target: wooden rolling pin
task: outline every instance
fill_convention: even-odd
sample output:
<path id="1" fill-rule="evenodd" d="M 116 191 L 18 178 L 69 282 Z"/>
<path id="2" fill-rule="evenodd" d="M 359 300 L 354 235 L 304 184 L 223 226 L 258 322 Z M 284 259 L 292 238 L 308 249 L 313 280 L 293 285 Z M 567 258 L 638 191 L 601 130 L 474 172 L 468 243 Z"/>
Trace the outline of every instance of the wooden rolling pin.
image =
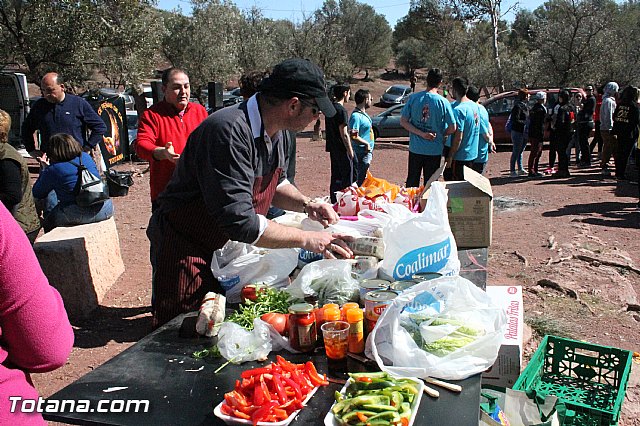
<path id="1" fill-rule="evenodd" d="M 436 379 L 428 377 L 429 378 L 423 379 L 425 383 L 431 384 L 459 393 L 462 391 L 462 386 L 459 385 L 446 382 Z"/>

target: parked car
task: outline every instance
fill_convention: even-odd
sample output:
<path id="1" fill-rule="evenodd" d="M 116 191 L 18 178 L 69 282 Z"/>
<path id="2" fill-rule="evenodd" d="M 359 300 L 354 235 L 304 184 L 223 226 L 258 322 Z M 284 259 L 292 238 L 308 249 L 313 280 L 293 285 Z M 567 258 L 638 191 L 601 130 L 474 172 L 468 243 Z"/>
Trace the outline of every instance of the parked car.
<path id="1" fill-rule="evenodd" d="M 0 108 L 8 113 L 11 117 L 11 127 L 8 137 L 9 143 L 16 147 L 22 146 L 22 138 L 21 131 L 23 122 L 30 110 L 30 105 L 26 74 L 9 72 L 0 72 Z"/>
<path id="2" fill-rule="evenodd" d="M 407 85 L 393 85 L 388 88 L 380 98 L 380 103 L 383 105 L 393 105 L 400 104 L 404 103 L 411 93 L 411 87 Z"/>
<path id="3" fill-rule="evenodd" d="M 243 97 L 242 97 L 239 92 L 240 90 L 241 89 L 237 88 L 232 90 L 223 92 L 223 106 L 225 107 L 233 105 L 239 103 L 243 101 Z"/>
<path id="4" fill-rule="evenodd" d="M 486 100 L 483 103 L 489 114 L 490 120 L 494 133 L 494 143 L 497 145 L 508 145 L 512 144 L 510 135 L 505 131 L 505 125 L 513 107 L 515 100 L 517 99 L 518 91 L 509 91 L 501 93 Z M 558 99 L 558 95 L 561 89 L 557 88 L 549 89 L 529 89 L 530 96 L 529 105 L 531 108 L 535 103 L 534 94 L 540 91 L 545 91 L 547 94 L 546 105 L 547 109 L 553 108 Z M 567 88 L 573 98 L 574 93 L 580 93 L 585 96 L 583 89 L 579 88 Z M 548 129 L 545 132 L 545 141 L 549 138 Z"/>
<path id="5" fill-rule="evenodd" d="M 372 120 L 372 125 L 375 139 L 393 137 L 409 137 L 409 132 L 400 125 L 401 112 L 404 105 L 396 105 L 392 107 L 371 118 Z"/>

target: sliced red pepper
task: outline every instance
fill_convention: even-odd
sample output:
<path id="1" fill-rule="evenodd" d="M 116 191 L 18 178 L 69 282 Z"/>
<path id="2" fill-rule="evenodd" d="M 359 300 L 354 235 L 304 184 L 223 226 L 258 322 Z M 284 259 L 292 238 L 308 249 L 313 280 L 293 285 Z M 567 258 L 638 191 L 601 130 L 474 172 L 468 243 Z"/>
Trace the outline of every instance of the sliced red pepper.
<path id="1" fill-rule="evenodd" d="M 251 419 L 251 416 L 242 412 L 238 410 L 234 410 L 233 415 L 234 416 L 242 419 L 249 420 Z"/>
<path id="2" fill-rule="evenodd" d="M 254 426 L 256 426 L 258 422 L 265 421 L 269 414 L 272 409 L 278 405 L 278 401 L 271 401 L 266 404 L 258 409 L 252 414 L 251 419 Z"/>
<path id="3" fill-rule="evenodd" d="M 297 367 L 296 365 L 288 361 L 281 356 L 277 354 L 276 358 L 278 365 L 280 365 L 284 371 L 290 371 L 288 372 L 294 371 L 298 368 Z"/>
<path id="4" fill-rule="evenodd" d="M 287 399 L 287 397 L 286 392 L 282 383 L 280 374 L 276 373 L 273 376 L 273 382 L 280 404 L 282 404 L 286 403 Z"/>
<path id="5" fill-rule="evenodd" d="M 247 379 L 253 376 L 258 376 L 267 373 L 271 373 L 271 367 L 270 365 L 266 367 L 262 367 L 249 370 L 246 370 L 241 373 L 241 377 L 243 378 L 247 378 Z"/>
<path id="6" fill-rule="evenodd" d="M 284 378 L 284 381 L 294 390 L 296 398 L 298 401 L 302 401 L 303 397 L 302 395 L 302 391 L 300 385 L 290 378 Z"/>
<path id="7" fill-rule="evenodd" d="M 260 386 L 263 392 L 264 392 L 264 396 L 265 402 L 271 401 L 273 399 L 272 398 L 267 385 L 265 381 L 264 376 L 260 376 Z"/>
<path id="8" fill-rule="evenodd" d="M 238 392 L 234 390 L 225 394 L 225 399 L 228 405 L 235 409 L 240 408 L 244 408 L 249 406 L 249 402 L 246 399 L 243 394 Z"/>
<path id="9" fill-rule="evenodd" d="M 257 406 L 261 406 L 263 405 L 265 401 L 264 397 L 264 393 L 262 390 L 260 382 L 256 383 L 254 387 L 253 398 L 253 405 Z"/>
<path id="10" fill-rule="evenodd" d="M 233 411 L 234 411 L 228 404 L 224 403 L 221 406 L 220 411 L 224 414 L 228 416 L 233 416 Z"/>
<path id="11" fill-rule="evenodd" d="M 285 420 L 288 416 L 287 411 L 284 409 L 278 408 L 274 408 L 274 414 L 276 418 L 276 422 L 277 421 Z"/>
<path id="12" fill-rule="evenodd" d="M 314 387 L 322 385 L 327 385 L 329 384 L 325 377 L 321 377 L 318 373 L 314 365 L 311 361 L 308 361 L 305 366 L 306 367 L 306 371 Z"/>
<path id="13" fill-rule="evenodd" d="M 364 413 L 360 412 L 356 412 L 356 414 L 358 418 L 361 422 L 366 423 L 368 418 Z"/>
<path id="14" fill-rule="evenodd" d="M 313 387 L 313 386 L 309 380 L 307 379 L 305 375 L 298 371 L 295 371 L 291 373 L 291 379 L 295 381 L 299 385 L 300 389 L 305 396 Z"/>
<path id="15" fill-rule="evenodd" d="M 401 425 L 404 426 L 408 426 L 409 422 L 409 420 L 405 417 L 401 417 Z"/>

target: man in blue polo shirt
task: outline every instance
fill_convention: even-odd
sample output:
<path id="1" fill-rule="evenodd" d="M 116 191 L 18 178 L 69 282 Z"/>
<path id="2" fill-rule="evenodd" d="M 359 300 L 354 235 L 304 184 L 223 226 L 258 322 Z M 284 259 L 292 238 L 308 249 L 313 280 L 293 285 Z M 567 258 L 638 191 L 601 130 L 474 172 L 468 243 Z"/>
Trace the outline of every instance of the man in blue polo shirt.
<path id="1" fill-rule="evenodd" d="M 420 185 L 420 178 L 423 173 L 423 182 L 427 181 L 440 166 L 444 143 L 444 138 L 455 131 L 455 122 L 451 105 L 445 98 L 438 94 L 438 89 L 442 81 L 442 72 L 438 69 L 430 69 L 427 76 L 427 90 L 411 95 L 402 110 L 401 124 L 410 134 L 408 169 L 406 187 L 416 187 Z"/>
<path id="2" fill-rule="evenodd" d="M 74 95 L 65 93 L 64 81 L 57 72 L 46 73 L 41 82 L 41 89 L 43 97 L 36 102 L 23 123 L 23 142 L 27 151 L 35 158 L 41 157 L 42 153 L 46 153 L 47 145 L 50 136 L 57 133 L 65 133 L 70 135 L 81 144 L 84 151 L 89 152 L 98 145 L 107 130 L 105 123 L 86 100 Z M 36 151 L 34 133 L 37 129 L 40 133 L 41 147 Z M 92 131 L 90 136 L 87 140 L 87 130 Z"/>
<path id="3" fill-rule="evenodd" d="M 452 180 L 464 180 L 463 167 L 466 166 L 471 168 L 473 161 L 478 157 L 478 145 L 480 130 L 480 116 L 477 104 L 469 99 L 466 95 L 469 84 L 467 79 L 463 77 L 456 77 L 452 83 L 452 91 L 455 98 L 459 103 L 454 109 L 454 113 L 457 128 L 453 138 L 446 162 L 446 168 L 451 170 Z"/>
<path id="4" fill-rule="evenodd" d="M 480 125 L 478 147 L 478 157 L 473 161 L 472 168 L 478 173 L 483 174 L 489 157 L 489 152 L 495 152 L 496 148 L 493 139 L 493 130 L 490 122 L 488 113 L 485 107 L 479 103 L 480 91 L 476 86 L 469 86 L 467 92 L 467 96 L 471 101 L 475 102 L 478 108 L 480 121 Z"/>

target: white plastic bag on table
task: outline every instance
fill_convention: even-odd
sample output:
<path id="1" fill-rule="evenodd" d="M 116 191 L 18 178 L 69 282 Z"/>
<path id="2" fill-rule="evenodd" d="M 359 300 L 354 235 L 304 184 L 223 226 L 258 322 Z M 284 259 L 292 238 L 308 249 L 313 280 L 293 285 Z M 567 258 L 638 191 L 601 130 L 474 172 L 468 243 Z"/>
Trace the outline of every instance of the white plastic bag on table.
<path id="1" fill-rule="evenodd" d="M 222 356 L 229 361 L 237 364 L 248 361 L 262 360 L 266 359 L 273 347 L 268 324 L 258 318 L 254 319 L 254 328 L 251 332 L 236 323 L 230 322 L 224 322 L 221 326 L 218 332 L 218 341 L 217 345 Z"/>
<path id="2" fill-rule="evenodd" d="M 225 292 L 228 303 L 239 303 L 242 286 L 251 283 L 263 283 L 271 287 L 281 288 L 289 285 L 289 274 L 297 267 L 298 253 L 296 249 L 269 249 L 256 247 L 250 244 L 233 241 L 228 241 L 223 248 L 215 251 L 212 260 L 211 267 L 213 274 L 220 282 Z"/>
<path id="3" fill-rule="evenodd" d="M 366 346 L 367 355 L 376 361 L 382 370 L 397 376 L 408 377 L 433 377 L 452 380 L 460 380 L 481 372 L 493 365 L 501 345 L 506 324 L 506 314 L 501 307 L 495 306 L 488 295 L 469 281 L 458 276 L 441 278 L 423 282 L 403 292 L 385 309 L 367 339 Z M 472 342 L 443 356 L 437 356 L 422 349 L 411 334 L 402 324 L 410 315 L 416 315 L 460 320 L 466 325 L 480 329 L 484 329 L 484 333 L 475 338 Z M 417 339 L 425 335 L 424 327 L 420 327 Z"/>
<path id="4" fill-rule="evenodd" d="M 387 205 L 387 214 L 392 217 L 383 229 L 383 239 L 385 247 L 384 260 L 380 266 L 380 273 L 382 277 L 395 280 L 402 280 L 411 279 L 413 274 L 424 272 L 435 272 L 448 276 L 458 275 L 460 268 L 460 264 L 457 253 L 457 247 L 448 221 L 447 204 L 447 197 L 444 185 L 439 182 L 434 182 L 431 187 L 431 191 L 425 210 L 421 213 L 413 213 L 403 206 L 395 204 Z M 370 212 L 374 217 L 380 214 L 375 212 Z"/>
<path id="5" fill-rule="evenodd" d="M 359 283 L 351 277 L 352 264 L 349 260 L 328 259 L 324 259 L 308 264 L 302 269 L 297 277 L 286 290 L 294 300 L 302 300 L 309 296 L 316 297 L 320 306 L 329 303 L 336 303 L 340 305 L 349 301 L 358 301 L 359 293 Z"/>

